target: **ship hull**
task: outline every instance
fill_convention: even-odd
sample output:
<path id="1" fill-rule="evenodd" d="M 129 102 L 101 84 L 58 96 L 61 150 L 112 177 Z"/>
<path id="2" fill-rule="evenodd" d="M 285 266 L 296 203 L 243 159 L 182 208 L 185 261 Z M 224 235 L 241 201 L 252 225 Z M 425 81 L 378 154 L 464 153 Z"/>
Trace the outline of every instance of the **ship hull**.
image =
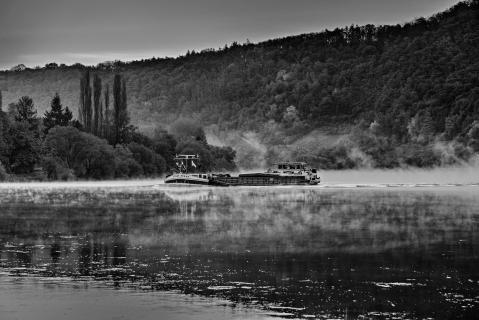
<path id="1" fill-rule="evenodd" d="M 170 176 L 169 176 L 165 179 L 165 183 L 170 184 L 188 184 L 205 185 L 209 185 L 211 179 L 207 177 L 200 177 L 199 175 L 183 174 L 174 174 Z"/>
<path id="2" fill-rule="evenodd" d="M 170 184 L 189 184 L 221 186 L 269 186 L 292 185 L 315 185 L 319 183 L 319 178 L 312 179 L 307 176 L 299 174 L 260 173 L 239 174 L 238 176 L 231 176 L 228 174 L 190 174 L 179 173 L 168 176 L 165 180 L 165 183 Z"/>
<path id="3" fill-rule="evenodd" d="M 242 174 L 238 176 L 234 177 L 212 177 L 213 184 L 227 186 L 264 186 L 287 185 L 314 185 L 319 183 L 319 180 L 307 180 L 304 176 L 300 175 L 280 175 L 264 173 L 258 173 L 254 174 Z"/>

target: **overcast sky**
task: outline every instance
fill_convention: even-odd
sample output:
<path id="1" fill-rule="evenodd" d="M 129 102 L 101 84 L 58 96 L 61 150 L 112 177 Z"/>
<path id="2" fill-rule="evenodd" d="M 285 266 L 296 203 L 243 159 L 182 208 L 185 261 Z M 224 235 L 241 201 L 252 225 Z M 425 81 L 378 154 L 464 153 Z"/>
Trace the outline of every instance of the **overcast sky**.
<path id="1" fill-rule="evenodd" d="M 89 65 L 108 60 L 130 60 L 153 57 L 177 56 L 191 49 L 217 48 L 236 41 L 241 43 L 248 40 L 255 42 L 283 36 L 324 30 L 354 24 L 383 24 L 402 23 L 421 16 L 428 16 L 451 7 L 458 0 L 235 0 L 35 0 L 0 0 L 0 70 L 22 63 L 31 67 L 52 62 L 71 64 L 78 62 Z"/>

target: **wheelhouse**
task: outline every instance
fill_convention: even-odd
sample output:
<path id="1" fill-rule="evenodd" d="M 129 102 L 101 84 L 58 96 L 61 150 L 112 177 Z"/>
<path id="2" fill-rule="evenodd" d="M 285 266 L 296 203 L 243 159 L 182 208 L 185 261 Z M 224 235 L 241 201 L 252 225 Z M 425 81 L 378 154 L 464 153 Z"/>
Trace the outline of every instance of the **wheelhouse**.
<path id="1" fill-rule="evenodd" d="M 199 155 L 183 154 L 179 154 L 175 156 L 174 160 L 177 167 L 178 172 L 183 173 L 195 172 L 199 169 L 200 163 L 199 159 Z"/>

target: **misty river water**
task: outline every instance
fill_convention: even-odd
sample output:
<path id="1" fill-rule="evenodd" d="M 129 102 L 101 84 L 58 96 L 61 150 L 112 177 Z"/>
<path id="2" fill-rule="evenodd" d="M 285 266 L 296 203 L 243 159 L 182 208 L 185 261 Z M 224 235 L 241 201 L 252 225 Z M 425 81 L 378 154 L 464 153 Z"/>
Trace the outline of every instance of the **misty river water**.
<path id="1" fill-rule="evenodd" d="M 162 185 L 110 186 L 94 185 L 73 187 L 23 184 L 0 188 L 0 319 L 233 319 L 306 318 L 439 319 L 452 318 L 473 319 L 479 312 L 479 186 L 356 187 L 352 188 L 296 187 L 191 187 Z"/>

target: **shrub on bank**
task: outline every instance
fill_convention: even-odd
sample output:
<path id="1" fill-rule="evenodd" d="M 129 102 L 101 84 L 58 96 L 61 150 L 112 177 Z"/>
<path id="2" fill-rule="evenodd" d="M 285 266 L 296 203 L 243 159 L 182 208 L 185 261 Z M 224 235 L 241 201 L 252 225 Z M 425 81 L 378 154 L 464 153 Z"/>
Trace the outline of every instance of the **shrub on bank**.
<path id="1" fill-rule="evenodd" d="M 119 178 L 126 178 L 139 176 L 143 175 L 143 169 L 139 163 L 134 160 L 131 151 L 127 148 L 121 145 L 117 145 L 115 148 L 115 176 Z"/>
<path id="2" fill-rule="evenodd" d="M 71 169 L 76 177 L 80 178 L 105 179 L 114 177 L 115 171 L 115 157 L 113 147 L 108 144 L 106 140 L 94 136 L 72 127 L 56 127 L 50 130 L 45 140 L 45 147 L 47 154 L 65 164 L 66 168 Z"/>
<path id="3" fill-rule="evenodd" d="M 147 147 L 137 143 L 133 142 L 128 145 L 128 149 L 129 149 L 133 158 L 141 167 L 144 175 L 151 176 L 160 175 L 166 171 L 166 162 L 163 157 Z"/>
<path id="4" fill-rule="evenodd" d="M 47 156 L 42 159 L 42 166 L 44 171 L 46 175 L 49 180 L 71 180 L 75 177 L 71 169 L 67 168 L 67 167 L 60 159 L 51 156 Z"/>

